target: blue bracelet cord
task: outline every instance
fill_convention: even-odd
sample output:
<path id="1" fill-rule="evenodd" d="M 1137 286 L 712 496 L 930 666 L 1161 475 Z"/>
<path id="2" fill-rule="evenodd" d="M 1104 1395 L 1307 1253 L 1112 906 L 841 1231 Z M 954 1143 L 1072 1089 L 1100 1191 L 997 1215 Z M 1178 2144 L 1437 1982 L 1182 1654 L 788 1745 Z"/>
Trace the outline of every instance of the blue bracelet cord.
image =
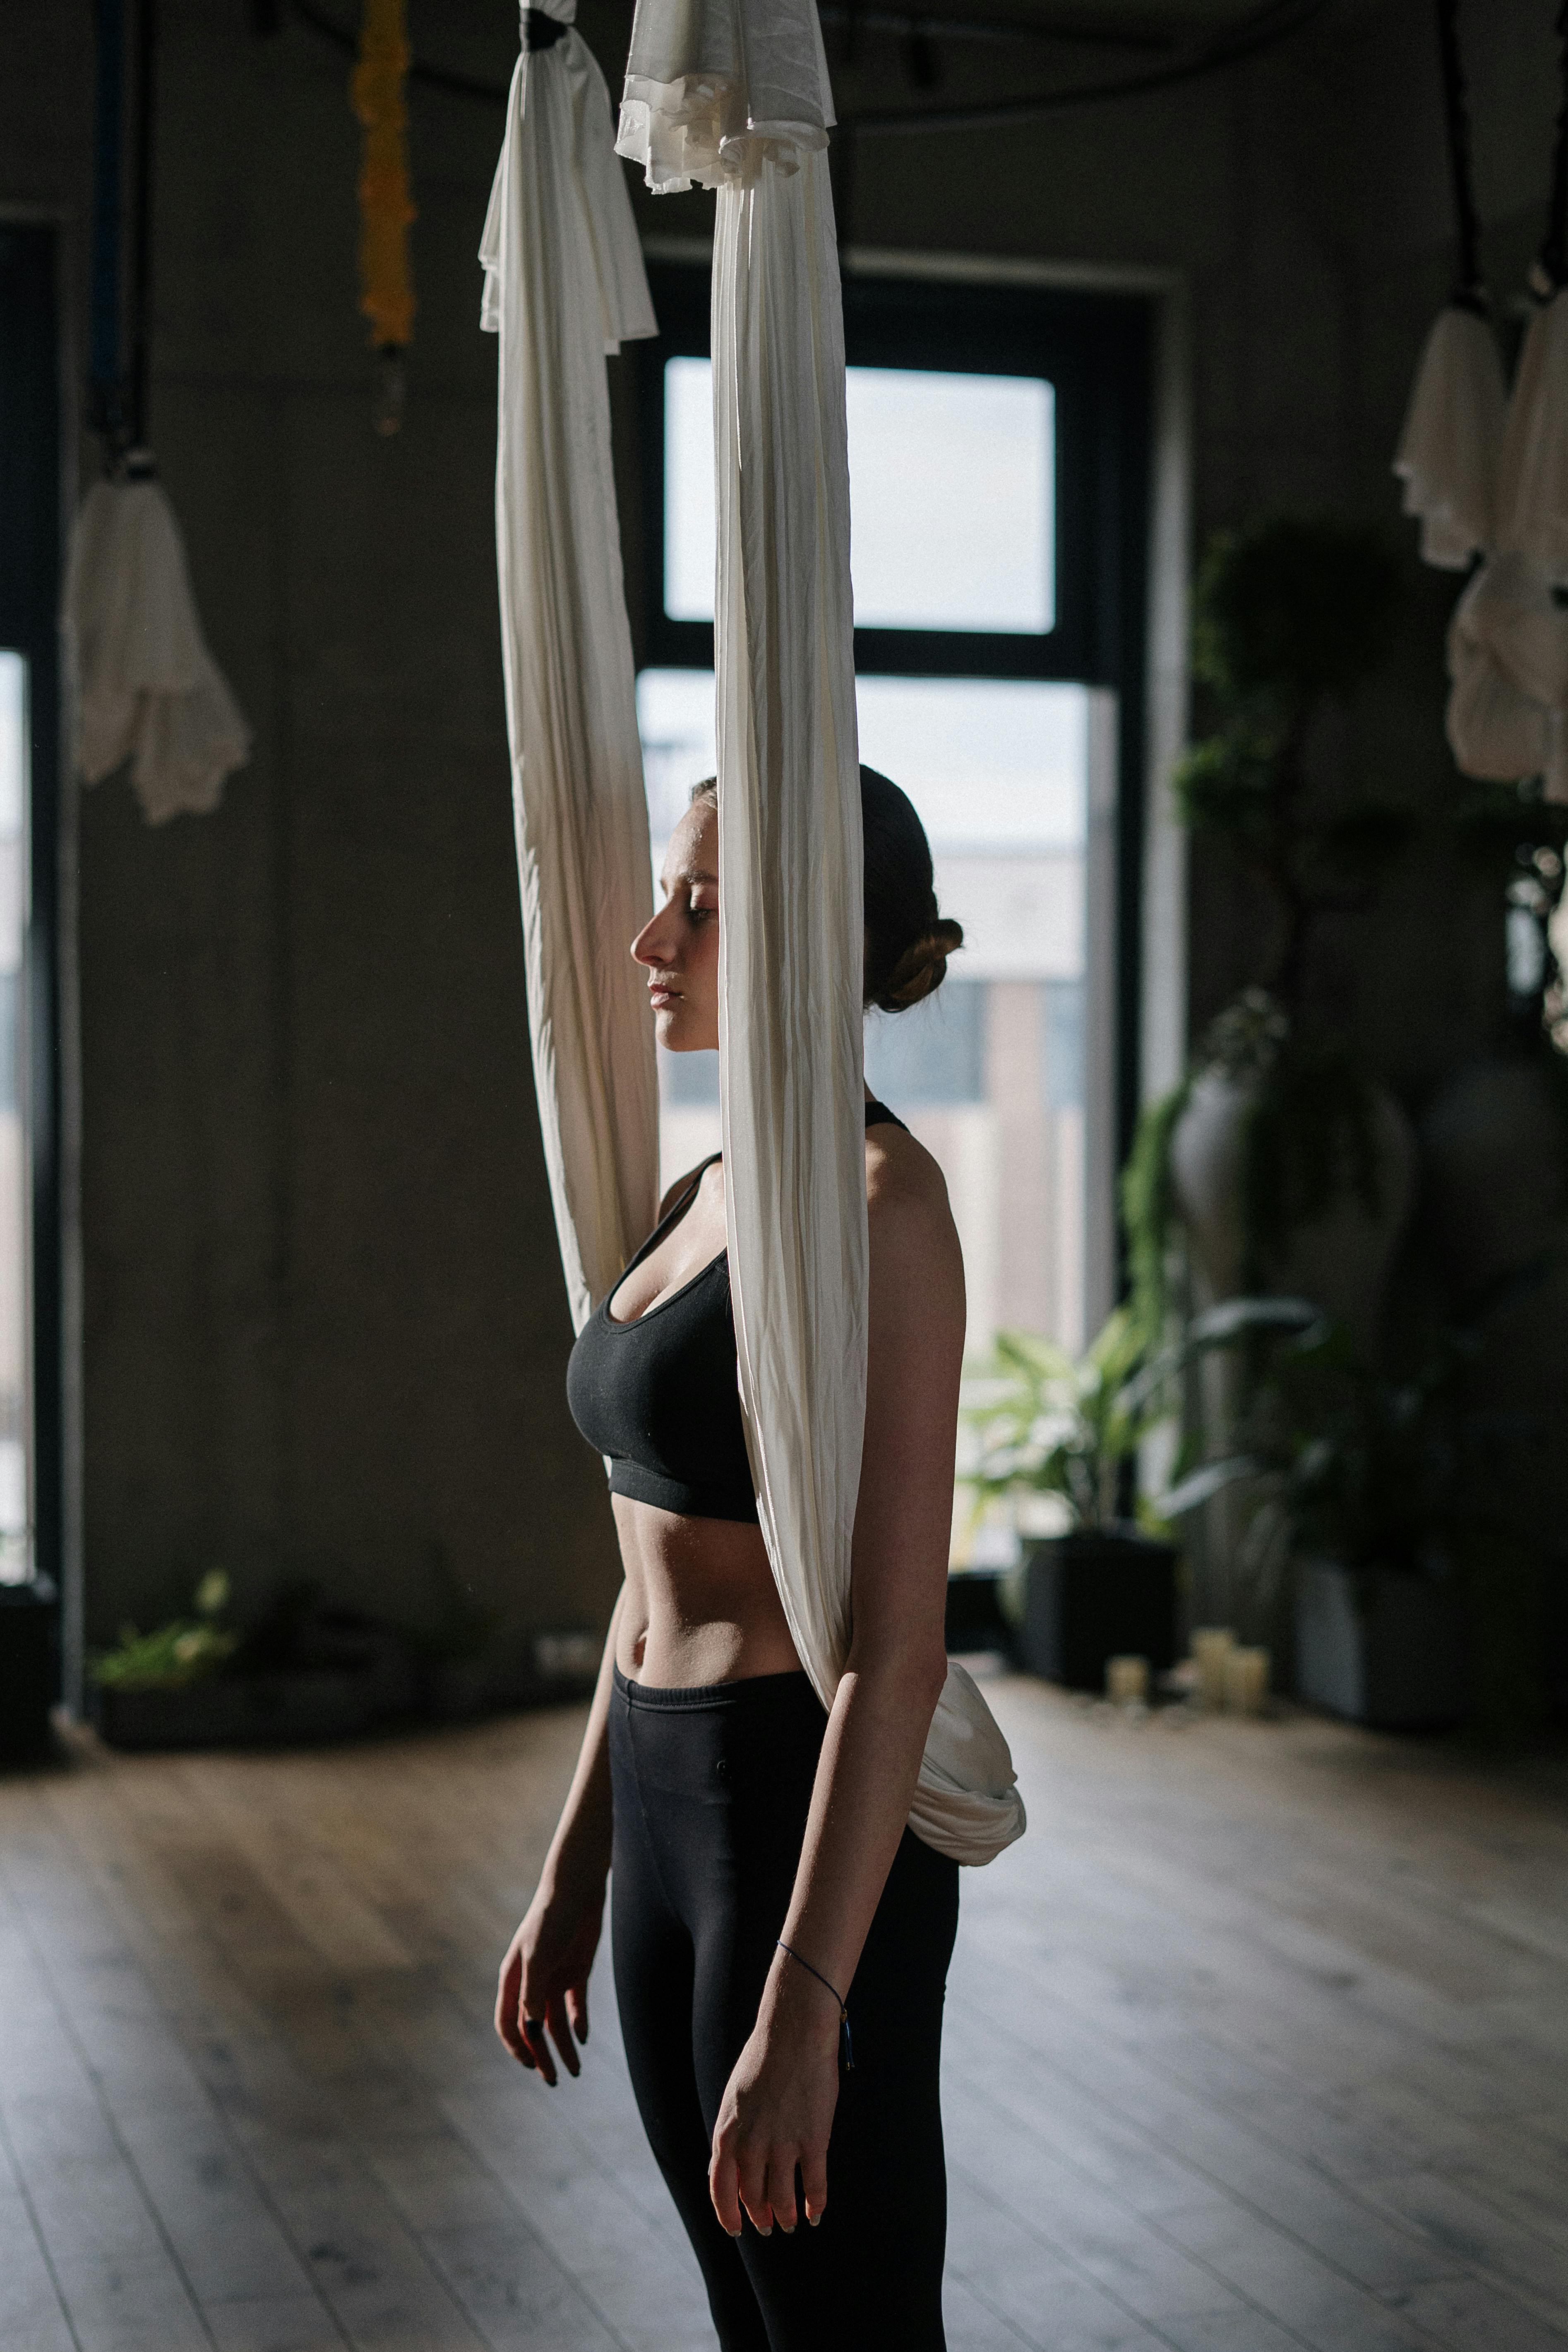
<path id="1" fill-rule="evenodd" d="M 814 1976 L 832 1995 L 839 2008 L 843 2064 L 846 2072 L 854 2070 L 854 2063 L 848 2012 L 846 2003 L 836 1989 L 821 1972 L 781 1939 L 776 1939 L 778 1948 Z"/>

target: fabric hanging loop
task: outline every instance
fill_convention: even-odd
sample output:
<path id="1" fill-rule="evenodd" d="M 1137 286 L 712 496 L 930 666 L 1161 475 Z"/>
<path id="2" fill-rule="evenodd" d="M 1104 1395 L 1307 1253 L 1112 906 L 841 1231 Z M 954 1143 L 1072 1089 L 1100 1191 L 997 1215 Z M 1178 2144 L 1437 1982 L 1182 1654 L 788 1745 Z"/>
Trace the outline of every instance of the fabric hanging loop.
<path id="1" fill-rule="evenodd" d="M 721 1086 L 729 1253 L 743 1412 L 763 1540 L 797 1653 L 825 1706 L 832 1703 L 849 1647 L 851 1547 L 864 1432 L 868 1257 L 862 1060 L 863 879 L 854 668 L 842 306 L 826 148 L 832 111 L 820 31 L 811 0 L 637 0 L 618 144 L 659 192 L 699 184 L 719 189 L 711 299 L 718 549 L 715 613 L 721 886 Z M 1022 1832 L 1025 1816 L 1005 1741 L 970 1677 L 952 1664 L 926 1746 L 910 1824 L 928 1843 L 964 1863 L 984 1863 Z"/>
<path id="2" fill-rule="evenodd" d="M 132 782 L 147 823 L 159 825 L 180 814 L 209 814 L 219 803 L 225 780 L 250 755 L 249 730 L 199 628 L 179 526 L 160 483 L 149 478 L 150 461 L 132 456 L 124 480 L 98 482 L 89 491 L 73 524 L 64 598 L 63 623 L 77 764 L 86 782 L 96 783 L 130 761 Z"/>
<path id="3" fill-rule="evenodd" d="M 1479 259 L 1479 230 L 1472 183 L 1468 125 L 1458 38 L 1458 0 L 1436 0 L 1447 144 L 1459 247 L 1456 290 L 1436 321 L 1421 354 L 1393 469 L 1404 480 L 1404 510 L 1421 519 L 1421 558 L 1436 568 L 1464 571 L 1479 550 L 1490 547 L 1495 540 L 1498 472 L 1508 397 Z"/>
<path id="4" fill-rule="evenodd" d="M 1560 105 L 1555 122 L 1552 177 L 1548 208 L 1548 224 L 1538 264 L 1545 289 L 1561 289 L 1568 279 L 1568 0 L 1559 9 L 1554 27 L 1560 45 Z"/>
<path id="5" fill-rule="evenodd" d="M 641 978 L 626 949 L 652 915 L 648 832 L 612 467 L 605 353 L 658 331 L 624 177 L 613 153 L 610 93 L 574 24 L 574 0 L 527 12 L 479 254 L 485 275 L 480 325 L 500 335 L 496 521 L 503 663 L 536 1094 L 570 1307 L 577 1330 L 656 1220 L 658 1191 L 658 1112 L 653 1036 Z M 530 20 L 542 16 L 562 28 L 547 45 Z"/>

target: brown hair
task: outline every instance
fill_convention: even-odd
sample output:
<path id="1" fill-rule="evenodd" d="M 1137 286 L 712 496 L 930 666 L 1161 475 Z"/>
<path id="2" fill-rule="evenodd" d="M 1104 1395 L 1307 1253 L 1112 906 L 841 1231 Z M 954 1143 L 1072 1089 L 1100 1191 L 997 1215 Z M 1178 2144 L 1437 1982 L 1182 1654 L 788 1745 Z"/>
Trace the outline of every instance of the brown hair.
<path id="1" fill-rule="evenodd" d="M 961 925 L 938 913 L 931 854 L 921 819 L 907 795 L 886 776 L 863 765 L 859 770 L 864 835 L 865 951 L 864 1003 L 891 1013 L 910 1009 L 933 992 L 945 977 L 948 958 L 964 944 Z M 691 789 L 691 804 L 705 799 L 717 806 L 717 779 L 708 778 Z"/>

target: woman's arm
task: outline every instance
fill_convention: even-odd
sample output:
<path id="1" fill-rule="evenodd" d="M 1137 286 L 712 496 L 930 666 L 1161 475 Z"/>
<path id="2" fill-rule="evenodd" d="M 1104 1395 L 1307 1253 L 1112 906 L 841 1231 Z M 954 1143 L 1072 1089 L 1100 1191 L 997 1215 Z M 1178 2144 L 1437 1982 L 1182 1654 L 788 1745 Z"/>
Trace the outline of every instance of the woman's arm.
<path id="1" fill-rule="evenodd" d="M 612 1814 L 607 1729 L 617 1629 L 625 1597 L 625 1587 L 616 1602 L 577 1767 L 532 1900 L 501 1962 L 495 2017 L 496 2032 L 514 2056 L 553 2085 L 557 2079 L 554 2057 L 542 2030 L 525 2034 L 523 2021 L 543 2021 L 569 2073 L 581 2071 L 576 2044 L 588 2039 L 587 1981 L 599 1939 L 611 1854 Z"/>
<path id="2" fill-rule="evenodd" d="M 826 1730 L 784 1941 L 846 1996 L 908 1818 L 927 1733 L 946 1675 L 944 1623 L 959 1380 L 964 1333 L 963 1265 L 940 1174 L 922 1155 L 883 1149 L 869 1154 L 870 1252 L 868 1407 L 853 1552 L 853 1639 Z M 825 1986 L 780 1950 L 769 1973 L 755 2028 L 731 2074 L 715 2131 L 710 2189 L 721 2225 L 738 2236 L 742 2206 L 761 2231 L 796 2226 L 795 2167 L 800 2168 L 807 2220 L 816 2224 L 826 2202 L 826 2149 L 837 2091 L 838 2010 Z"/>

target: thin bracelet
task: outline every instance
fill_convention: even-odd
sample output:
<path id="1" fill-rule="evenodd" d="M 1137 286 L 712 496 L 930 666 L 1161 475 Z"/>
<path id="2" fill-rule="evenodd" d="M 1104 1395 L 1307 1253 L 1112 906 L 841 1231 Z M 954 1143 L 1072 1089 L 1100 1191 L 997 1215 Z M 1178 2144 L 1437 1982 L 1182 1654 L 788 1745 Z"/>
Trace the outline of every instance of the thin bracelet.
<path id="1" fill-rule="evenodd" d="M 854 2071 L 854 2062 L 847 2006 L 836 1989 L 821 1972 L 781 1939 L 776 1939 L 778 1948 L 814 1976 L 832 1995 L 839 2008 L 844 2071 Z"/>

